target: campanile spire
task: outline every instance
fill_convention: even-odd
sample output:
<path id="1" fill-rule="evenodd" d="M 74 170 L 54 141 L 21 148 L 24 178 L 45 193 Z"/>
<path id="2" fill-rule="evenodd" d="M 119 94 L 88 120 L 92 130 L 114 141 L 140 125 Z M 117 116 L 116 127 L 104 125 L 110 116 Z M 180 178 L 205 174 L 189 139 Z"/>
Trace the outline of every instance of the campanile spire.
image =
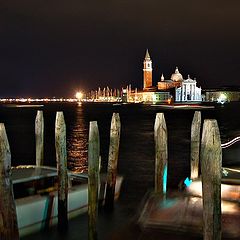
<path id="1" fill-rule="evenodd" d="M 145 58 L 143 64 L 144 65 L 143 68 L 143 87 L 145 90 L 150 87 L 152 87 L 152 61 L 150 57 L 150 55 L 148 49 L 146 51 Z"/>

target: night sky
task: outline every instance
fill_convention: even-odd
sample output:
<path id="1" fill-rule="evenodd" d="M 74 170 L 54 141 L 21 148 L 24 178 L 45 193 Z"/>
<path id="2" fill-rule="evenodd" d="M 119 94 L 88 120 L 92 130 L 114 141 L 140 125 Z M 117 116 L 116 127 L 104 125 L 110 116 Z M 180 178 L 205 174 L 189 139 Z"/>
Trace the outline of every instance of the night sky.
<path id="1" fill-rule="evenodd" d="M 133 87 L 142 88 L 142 69 L 146 48 L 148 48 L 153 62 L 153 80 L 155 85 L 160 80 L 161 72 L 168 80 L 177 65 L 185 79 L 189 73 L 192 78 L 196 78 L 199 86 L 203 88 L 217 87 L 225 85 L 240 85 L 240 13 L 240 0 L 201 1 L 185 0 L 93 0 L 86 1 L 80 0 L 9 0 L 1 1 L 0 12 L 0 97 L 54 97 L 73 97 L 77 89 L 88 90 L 106 86 L 114 88 L 119 88 L 131 83 Z"/>

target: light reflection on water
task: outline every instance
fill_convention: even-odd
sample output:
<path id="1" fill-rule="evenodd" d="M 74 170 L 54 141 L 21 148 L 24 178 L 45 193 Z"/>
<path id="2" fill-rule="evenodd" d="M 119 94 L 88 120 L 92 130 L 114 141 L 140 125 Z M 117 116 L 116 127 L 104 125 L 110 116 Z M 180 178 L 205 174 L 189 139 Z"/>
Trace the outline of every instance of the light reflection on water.
<path id="1" fill-rule="evenodd" d="M 73 120 L 70 126 L 69 127 L 69 133 L 67 139 L 68 162 L 68 167 L 72 170 L 78 172 L 86 172 L 87 170 L 87 149 L 88 133 L 88 129 L 87 124 L 84 118 L 84 113 L 83 109 L 81 105 L 79 105 L 74 112 Z"/>
<path id="2" fill-rule="evenodd" d="M 138 159 L 133 167 L 136 168 L 136 165 L 143 161 L 145 174 L 147 168 L 146 163 L 148 158 L 152 159 L 155 156 L 152 156 L 153 146 L 152 131 L 155 114 L 158 110 L 152 108 L 132 106 L 126 106 L 117 109 L 120 113 L 123 124 L 122 128 L 121 139 L 120 166 L 119 165 L 121 171 L 124 164 L 124 173 L 128 168 L 130 163 L 128 162 L 126 169 L 125 168 L 125 163 L 126 159 Z M 64 113 L 69 120 L 67 124 L 67 139 L 68 165 L 69 169 L 78 172 L 86 172 L 87 168 L 88 128 L 89 120 L 96 119 L 100 126 L 100 131 L 102 128 L 102 135 L 104 135 L 106 130 L 105 127 L 106 120 L 112 113 L 111 106 L 90 106 L 84 106 L 84 104 L 76 107 L 64 109 L 66 113 Z M 182 163 L 179 155 L 184 155 L 181 158 L 184 162 L 187 161 L 188 155 L 187 151 L 189 143 L 189 138 L 182 136 L 186 136 L 186 131 L 190 132 L 190 127 L 193 111 L 185 112 L 184 117 L 182 116 L 180 111 L 166 111 L 165 114 L 169 131 L 169 138 L 170 142 L 181 142 L 181 146 L 169 144 L 169 155 L 170 163 L 176 167 L 178 164 L 183 176 Z M 231 118 L 226 119 L 226 114 L 219 113 L 219 109 L 216 111 L 206 111 L 202 112 L 203 118 L 216 117 L 220 126 L 221 137 L 224 141 L 228 140 L 228 136 L 235 136 L 239 131 L 233 123 Z M 223 151 L 223 161 L 224 165 L 230 165 L 236 162 L 236 155 L 238 155 L 239 144 L 236 144 L 229 149 Z M 174 170 L 174 174 L 170 168 L 168 177 L 177 177 Z M 146 139 L 148 139 L 149 145 L 146 150 Z M 139 144 L 132 145 L 128 143 L 134 142 Z M 176 124 L 176 119 L 178 119 L 178 124 Z M 177 151 L 177 156 L 173 153 Z M 178 157 L 178 161 L 173 160 Z M 229 152 L 234 152 L 234 154 L 230 154 Z M 151 171 L 153 171 L 152 166 L 151 164 Z M 183 144 L 187 145 L 183 148 Z M 147 154 L 151 156 L 144 156 Z"/>

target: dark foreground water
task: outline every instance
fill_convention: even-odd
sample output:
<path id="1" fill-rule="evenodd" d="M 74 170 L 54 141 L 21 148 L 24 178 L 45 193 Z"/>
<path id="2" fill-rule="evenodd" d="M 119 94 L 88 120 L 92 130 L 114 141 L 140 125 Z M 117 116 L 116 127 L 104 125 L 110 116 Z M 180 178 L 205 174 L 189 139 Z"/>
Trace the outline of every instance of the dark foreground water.
<path id="1" fill-rule="evenodd" d="M 189 175 L 189 171 L 190 167 L 189 163 L 190 135 L 191 126 L 194 110 L 163 110 L 156 107 L 145 105 L 123 105 L 117 106 L 110 104 L 101 104 L 87 103 L 80 106 L 74 103 L 64 103 L 60 104 L 50 103 L 40 107 L 16 107 L 13 105 L 8 106 L 4 105 L 0 106 L 0 122 L 4 122 L 8 136 L 12 154 L 12 165 L 27 164 L 35 164 L 35 148 L 34 125 L 37 110 L 43 110 L 44 114 L 45 128 L 45 165 L 55 165 L 54 130 L 56 111 L 63 111 L 65 118 L 67 130 L 68 167 L 73 170 L 78 172 L 87 171 L 87 151 L 88 131 L 89 121 L 97 121 L 99 128 L 103 171 L 106 170 L 108 154 L 110 123 L 113 112 L 119 112 L 121 120 L 121 137 L 118 170 L 120 174 L 123 174 L 125 179 L 123 185 L 121 195 L 114 214 L 108 216 L 103 214 L 100 225 L 103 232 L 110 231 L 114 232 L 116 228 L 126 222 L 126 218 L 133 216 L 137 209 L 141 200 L 146 192 L 153 188 L 154 174 L 154 148 L 153 129 L 156 112 L 164 111 L 168 132 L 169 161 L 168 184 L 168 188 L 177 188 L 179 181 Z M 217 105 L 215 109 L 202 110 L 202 119 L 210 118 L 214 118 L 218 120 L 222 141 L 223 142 L 240 135 L 240 103 L 232 103 L 224 106 Z M 240 143 L 235 145 L 223 151 L 223 165 L 227 166 L 232 165 L 240 165 Z M 86 218 L 83 215 L 81 225 L 87 224 Z M 103 233 L 100 239 L 106 239 Z M 85 227 L 83 232 L 87 233 Z"/>

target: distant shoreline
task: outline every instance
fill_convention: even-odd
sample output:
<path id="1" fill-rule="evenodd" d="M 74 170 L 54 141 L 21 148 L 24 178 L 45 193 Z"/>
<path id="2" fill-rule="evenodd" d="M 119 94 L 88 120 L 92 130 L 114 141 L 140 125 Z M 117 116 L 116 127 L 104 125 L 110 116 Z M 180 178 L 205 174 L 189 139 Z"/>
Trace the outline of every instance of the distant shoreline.
<path id="1" fill-rule="evenodd" d="M 2 105 L 3 107 L 16 108 L 30 108 L 37 107 L 35 108 L 44 107 L 44 105 L 38 105 L 40 104 L 37 105 L 33 104 L 35 105 L 31 104 L 25 104 L 27 105 L 20 104 L 22 105 L 18 104 L 6 104 Z"/>
<path id="2" fill-rule="evenodd" d="M 214 106 L 209 106 L 197 105 L 193 105 L 189 104 L 191 105 L 186 104 L 176 105 L 169 105 L 157 104 L 153 104 L 155 105 L 151 105 L 151 106 L 163 108 L 168 109 L 213 109 L 216 107 Z"/>

